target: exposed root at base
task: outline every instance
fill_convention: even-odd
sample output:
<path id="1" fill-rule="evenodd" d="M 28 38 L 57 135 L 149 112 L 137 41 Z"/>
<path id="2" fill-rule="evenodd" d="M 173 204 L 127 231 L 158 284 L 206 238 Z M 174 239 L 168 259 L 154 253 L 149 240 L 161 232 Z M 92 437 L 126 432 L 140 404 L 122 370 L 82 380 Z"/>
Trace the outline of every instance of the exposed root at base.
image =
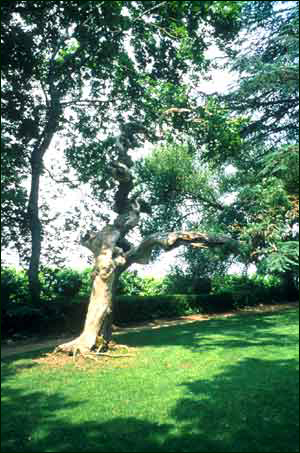
<path id="1" fill-rule="evenodd" d="M 98 352 L 94 353 L 97 357 L 98 355 L 105 356 L 115 358 L 127 357 L 131 357 L 134 355 L 132 354 L 127 354 L 115 355 L 114 353 L 114 355 L 106 353 L 100 353 L 102 352 L 96 353 Z"/>
<path id="2" fill-rule="evenodd" d="M 83 356 L 85 356 L 90 353 L 90 351 L 87 347 L 82 345 L 81 346 L 79 342 L 73 341 L 75 342 L 71 342 L 63 344 L 58 346 L 54 349 L 53 354 L 55 354 L 61 352 L 65 353 L 69 355 L 73 355 L 73 358 L 75 358 L 77 353 L 78 353 Z"/>
<path id="3" fill-rule="evenodd" d="M 112 354 L 114 355 L 105 352 L 101 352 L 101 348 L 98 348 L 96 352 L 95 351 L 95 355 L 99 355 L 106 356 L 114 358 L 127 357 L 131 357 L 134 355 L 130 354 L 124 354 L 118 355 Z M 131 349 L 127 346 L 122 344 L 118 344 L 113 342 L 108 345 L 105 345 L 108 347 L 106 348 L 111 350 L 120 349 L 125 349 L 128 351 Z"/>
<path id="4" fill-rule="evenodd" d="M 82 344 L 78 339 L 73 340 L 73 341 L 59 345 L 54 349 L 53 354 L 54 355 L 60 352 L 68 354 L 73 356 L 73 360 L 75 363 L 77 355 L 84 358 L 88 358 L 93 360 L 97 360 L 97 356 L 104 356 L 114 358 L 132 357 L 132 354 L 121 354 L 117 355 L 115 354 L 111 354 L 107 352 L 101 352 L 101 346 L 94 352 L 86 346 Z M 129 350 L 129 346 L 114 343 L 106 344 L 105 351 L 109 350 L 120 349 L 124 348 Z"/>
<path id="5" fill-rule="evenodd" d="M 118 355 L 100 352 L 94 352 L 90 351 L 89 353 L 85 354 L 80 353 L 79 355 L 83 357 L 84 358 L 92 359 L 93 360 L 97 360 L 98 355 L 99 356 L 103 356 L 113 358 L 134 357 L 133 356 L 132 354 L 122 354 Z M 77 361 L 76 360 L 77 351 L 74 351 L 73 356 L 73 361 Z"/>
<path id="6" fill-rule="evenodd" d="M 114 343 L 113 345 L 112 343 L 112 349 L 120 349 L 124 348 L 125 349 L 130 350 L 130 349 L 127 345 Z"/>

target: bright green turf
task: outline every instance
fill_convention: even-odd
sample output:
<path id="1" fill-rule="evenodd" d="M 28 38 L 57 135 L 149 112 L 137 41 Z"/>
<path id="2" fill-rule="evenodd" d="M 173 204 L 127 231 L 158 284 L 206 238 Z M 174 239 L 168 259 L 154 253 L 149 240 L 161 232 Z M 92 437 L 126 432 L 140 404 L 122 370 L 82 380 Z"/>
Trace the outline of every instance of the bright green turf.
<path id="1" fill-rule="evenodd" d="M 137 348 L 136 358 L 112 359 L 104 366 L 82 370 L 71 364 L 62 369 L 49 369 L 32 361 L 42 353 L 29 353 L 2 361 L 2 451 L 7 452 L 202 452 L 238 452 L 298 452 L 298 309 L 291 309 L 280 313 L 239 316 L 127 334 L 117 337 L 118 341 Z"/>

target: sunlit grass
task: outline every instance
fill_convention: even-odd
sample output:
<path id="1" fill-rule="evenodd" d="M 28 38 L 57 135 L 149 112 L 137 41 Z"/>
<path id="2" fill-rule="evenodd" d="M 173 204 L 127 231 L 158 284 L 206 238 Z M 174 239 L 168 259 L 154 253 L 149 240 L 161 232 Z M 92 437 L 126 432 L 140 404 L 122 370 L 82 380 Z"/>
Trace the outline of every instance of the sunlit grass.
<path id="1" fill-rule="evenodd" d="M 281 313 L 240 316 L 121 335 L 116 339 L 134 348 L 134 357 L 104 360 L 98 365 L 92 361 L 82 365 L 73 363 L 57 368 L 33 361 L 43 353 L 28 353 L 2 362 L 2 452 L 233 452 L 298 452 L 298 310 L 292 309 Z"/>

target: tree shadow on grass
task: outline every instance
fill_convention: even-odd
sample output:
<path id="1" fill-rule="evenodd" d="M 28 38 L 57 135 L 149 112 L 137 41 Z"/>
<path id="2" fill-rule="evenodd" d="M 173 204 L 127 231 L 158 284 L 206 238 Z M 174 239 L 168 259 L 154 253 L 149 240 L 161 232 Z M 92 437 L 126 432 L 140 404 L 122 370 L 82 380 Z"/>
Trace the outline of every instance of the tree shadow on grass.
<path id="1" fill-rule="evenodd" d="M 46 386 L 44 391 L 34 391 L 34 381 L 24 385 L 12 379 L 17 372 L 38 365 L 24 360 L 4 360 L 2 414 L 2 451 L 7 453 L 52 452 L 118 452 L 122 453 L 137 452 L 200 452 L 204 453 L 229 452 L 249 452 L 266 453 L 277 452 L 294 453 L 298 451 L 299 413 L 297 360 L 268 360 L 246 357 L 210 379 L 191 379 L 180 384 L 184 394 L 164 417 L 152 420 L 130 415 L 133 411 L 128 407 L 128 417 L 103 416 L 104 423 L 96 414 L 100 412 L 91 393 L 87 400 L 73 398 L 73 393 L 51 392 Z M 136 346 L 149 346 L 181 345 L 191 349 L 200 347 L 213 348 L 216 343 L 215 334 L 218 330 L 231 341 L 230 348 L 239 345 L 249 346 L 260 339 L 261 345 L 268 344 L 279 346 L 283 343 L 296 346 L 295 337 L 267 331 L 276 323 L 275 315 L 267 316 L 257 315 L 242 318 L 231 318 L 198 323 L 127 335 L 125 336 Z M 284 320 L 294 319 L 295 313 L 285 313 Z M 69 386 L 70 373 L 66 373 L 66 381 L 61 385 Z M 27 353 L 25 357 L 35 357 L 40 354 Z M 80 411 L 88 404 L 88 413 Z M 84 372 L 81 386 L 85 385 Z M 150 399 L 146 404 L 153 404 Z M 106 391 L 102 387 L 99 392 Z"/>
<path id="2" fill-rule="evenodd" d="M 298 360 L 287 360 L 271 361 L 248 358 L 229 368 L 211 380 L 197 380 L 182 384 L 186 388 L 187 396 L 179 401 L 172 412 L 172 416 L 179 423 L 183 422 L 182 429 L 188 433 L 193 433 L 189 440 L 199 444 L 202 451 L 243 452 L 299 452 L 299 383 Z M 220 441 L 223 449 L 213 450 L 212 445 Z M 169 444 L 170 448 L 175 447 L 177 441 L 176 436 Z"/>
<path id="3" fill-rule="evenodd" d="M 271 361 L 255 359 L 245 359 L 209 380 L 202 379 L 182 383 L 186 396 L 178 400 L 166 419 L 160 423 L 136 417 L 114 417 L 102 423 L 93 417 L 94 408 L 91 396 L 89 420 L 73 422 L 67 414 L 69 410 L 80 412 L 82 403 L 75 402 L 58 393 L 50 395 L 45 392 L 26 391 L 8 385 L 5 390 L 2 406 L 2 451 L 7 453 L 30 452 L 118 452 L 122 453 L 137 452 L 157 453 L 162 452 L 237 452 L 279 452 L 294 453 L 298 451 L 298 404 L 297 387 L 298 377 L 296 360 Z"/>
<path id="4" fill-rule="evenodd" d="M 33 434 L 39 425 L 44 423 L 50 426 L 55 426 L 57 419 L 56 412 L 62 409 L 73 408 L 78 404 L 71 401 L 67 401 L 64 397 L 58 394 L 47 394 L 47 391 L 43 392 L 39 391 L 32 391 L 33 386 L 21 387 L 15 386 L 10 380 L 14 375 L 25 370 L 30 370 L 38 365 L 32 363 L 22 364 L 22 360 L 11 363 L 8 359 L 1 363 L 2 394 L 1 403 L 1 451 L 6 452 L 21 452 L 42 451 L 33 439 Z"/>
<path id="5" fill-rule="evenodd" d="M 140 347 L 153 346 L 161 347 L 170 346 L 182 346 L 191 350 L 197 350 L 202 349 L 206 351 L 218 347 L 231 348 L 249 347 L 257 345 L 262 346 L 270 346 L 294 344 L 298 340 L 298 336 L 291 333 L 287 333 L 271 332 L 270 328 L 278 326 L 278 316 L 284 316 L 283 322 L 287 323 L 294 320 L 298 320 L 299 314 L 297 310 L 288 310 L 283 313 L 264 314 L 264 313 L 244 316 L 240 315 L 228 318 L 213 319 L 205 321 L 197 321 L 189 324 L 165 327 L 153 330 L 146 330 L 142 332 L 135 332 L 118 335 L 115 339 L 130 346 Z M 218 335 L 223 338 L 218 340 Z"/>

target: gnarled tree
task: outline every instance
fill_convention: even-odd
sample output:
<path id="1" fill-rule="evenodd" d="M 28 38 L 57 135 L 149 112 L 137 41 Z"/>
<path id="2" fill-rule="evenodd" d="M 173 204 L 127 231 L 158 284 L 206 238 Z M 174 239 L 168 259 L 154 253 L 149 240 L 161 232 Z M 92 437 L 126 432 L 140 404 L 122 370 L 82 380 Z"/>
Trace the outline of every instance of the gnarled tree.
<path id="1" fill-rule="evenodd" d="M 135 192 L 134 178 L 131 169 L 133 162 L 128 153 L 129 149 L 135 146 L 136 141 L 133 132 L 128 134 L 131 129 L 125 126 L 121 130 L 121 135 L 114 140 L 114 151 L 118 157 L 112 164 L 111 171 L 113 179 L 119 185 L 114 197 L 115 202 L 113 208 L 117 215 L 114 221 L 108 224 L 99 231 L 95 232 L 87 232 L 81 239 L 80 243 L 94 253 L 94 261 L 93 284 L 86 318 L 83 330 L 80 336 L 72 341 L 58 346 L 55 350 L 70 353 L 79 352 L 84 355 L 89 353 L 96 345 L 98 337 L 102 337 L 103 349 L 107 349 L 112 337 L 112 321 L 114 289 L 122 272 L 134 263 L 145 264 L 149 262 L 152 250 L 156 247 L 169 251 L 181 245 L 190 245 L 194 247 L 213 247 L 225 245 L 233 249 L 237 247 L 237 242 L 228 237 L 203 233 L 195 231 L 181 231 L 153 234 L 143 239 L 136 247 L 128 241 L 126 237 L 133 228 L 138 225 L 141 212 L 150 212 L 150 208 L 141 196 L 139 192 Z"/>
<path id="2" fill-rule="evenodd" d="M 200 72 L 206 65 L 204 51 L 213 38 L 231 39 L 239 29 L 240 2 L 206 1 L 116 1 L 110 2 L 98 0 L 83 2 L 62 0 L 58 2 L 32 0 L 25 2 L 4 0 L 1 4 L 2 21 L 1 36 L 3 48 L 1 66 L 2 85 L 1 112 L 2 130 L 1 153 L 2 173 L 6 181 L 2 186 L 2 226 L 5 230 L 4 245 L 10 244 L 17 249 L 23 262 L 29 261 L 29 283 L 32 302 L 39 306 L 40 300 L 39 265 L 44 252 L 43 239 L 46 235 L 45 222 L 41 214 L 40 194 L 43 190 L 41 178 L 45 170 L 44 159 L 56 133 L 77 142 L 75 153 L 71 148 L 66 154 L 77 170 L 83 158 L 85 170 L 84 182 L 90 181 L 97 192 L 95 181 L 100 172 L 95 172 L 91 158 L 98 142 L 96 136 L 100 129 L 104 136 L 111 127 L 123 117 L 142 120 L 149 133 L 151 142 L 155 141 L 156 130 L 150 126 L 161 113 L 158 108 L 165 109 L 171 102 L 177 107 L 185 107 L 187 100 L 184 76 L 193 69 L 195 80 L 200 77 Z M 28 176 L 31 181 L 29 196 L 22 189 L 21 178 Z M 81 135 L 83 145 L 78 147 Z M 68 178 L 63 181 L 69 185 Z"/>

